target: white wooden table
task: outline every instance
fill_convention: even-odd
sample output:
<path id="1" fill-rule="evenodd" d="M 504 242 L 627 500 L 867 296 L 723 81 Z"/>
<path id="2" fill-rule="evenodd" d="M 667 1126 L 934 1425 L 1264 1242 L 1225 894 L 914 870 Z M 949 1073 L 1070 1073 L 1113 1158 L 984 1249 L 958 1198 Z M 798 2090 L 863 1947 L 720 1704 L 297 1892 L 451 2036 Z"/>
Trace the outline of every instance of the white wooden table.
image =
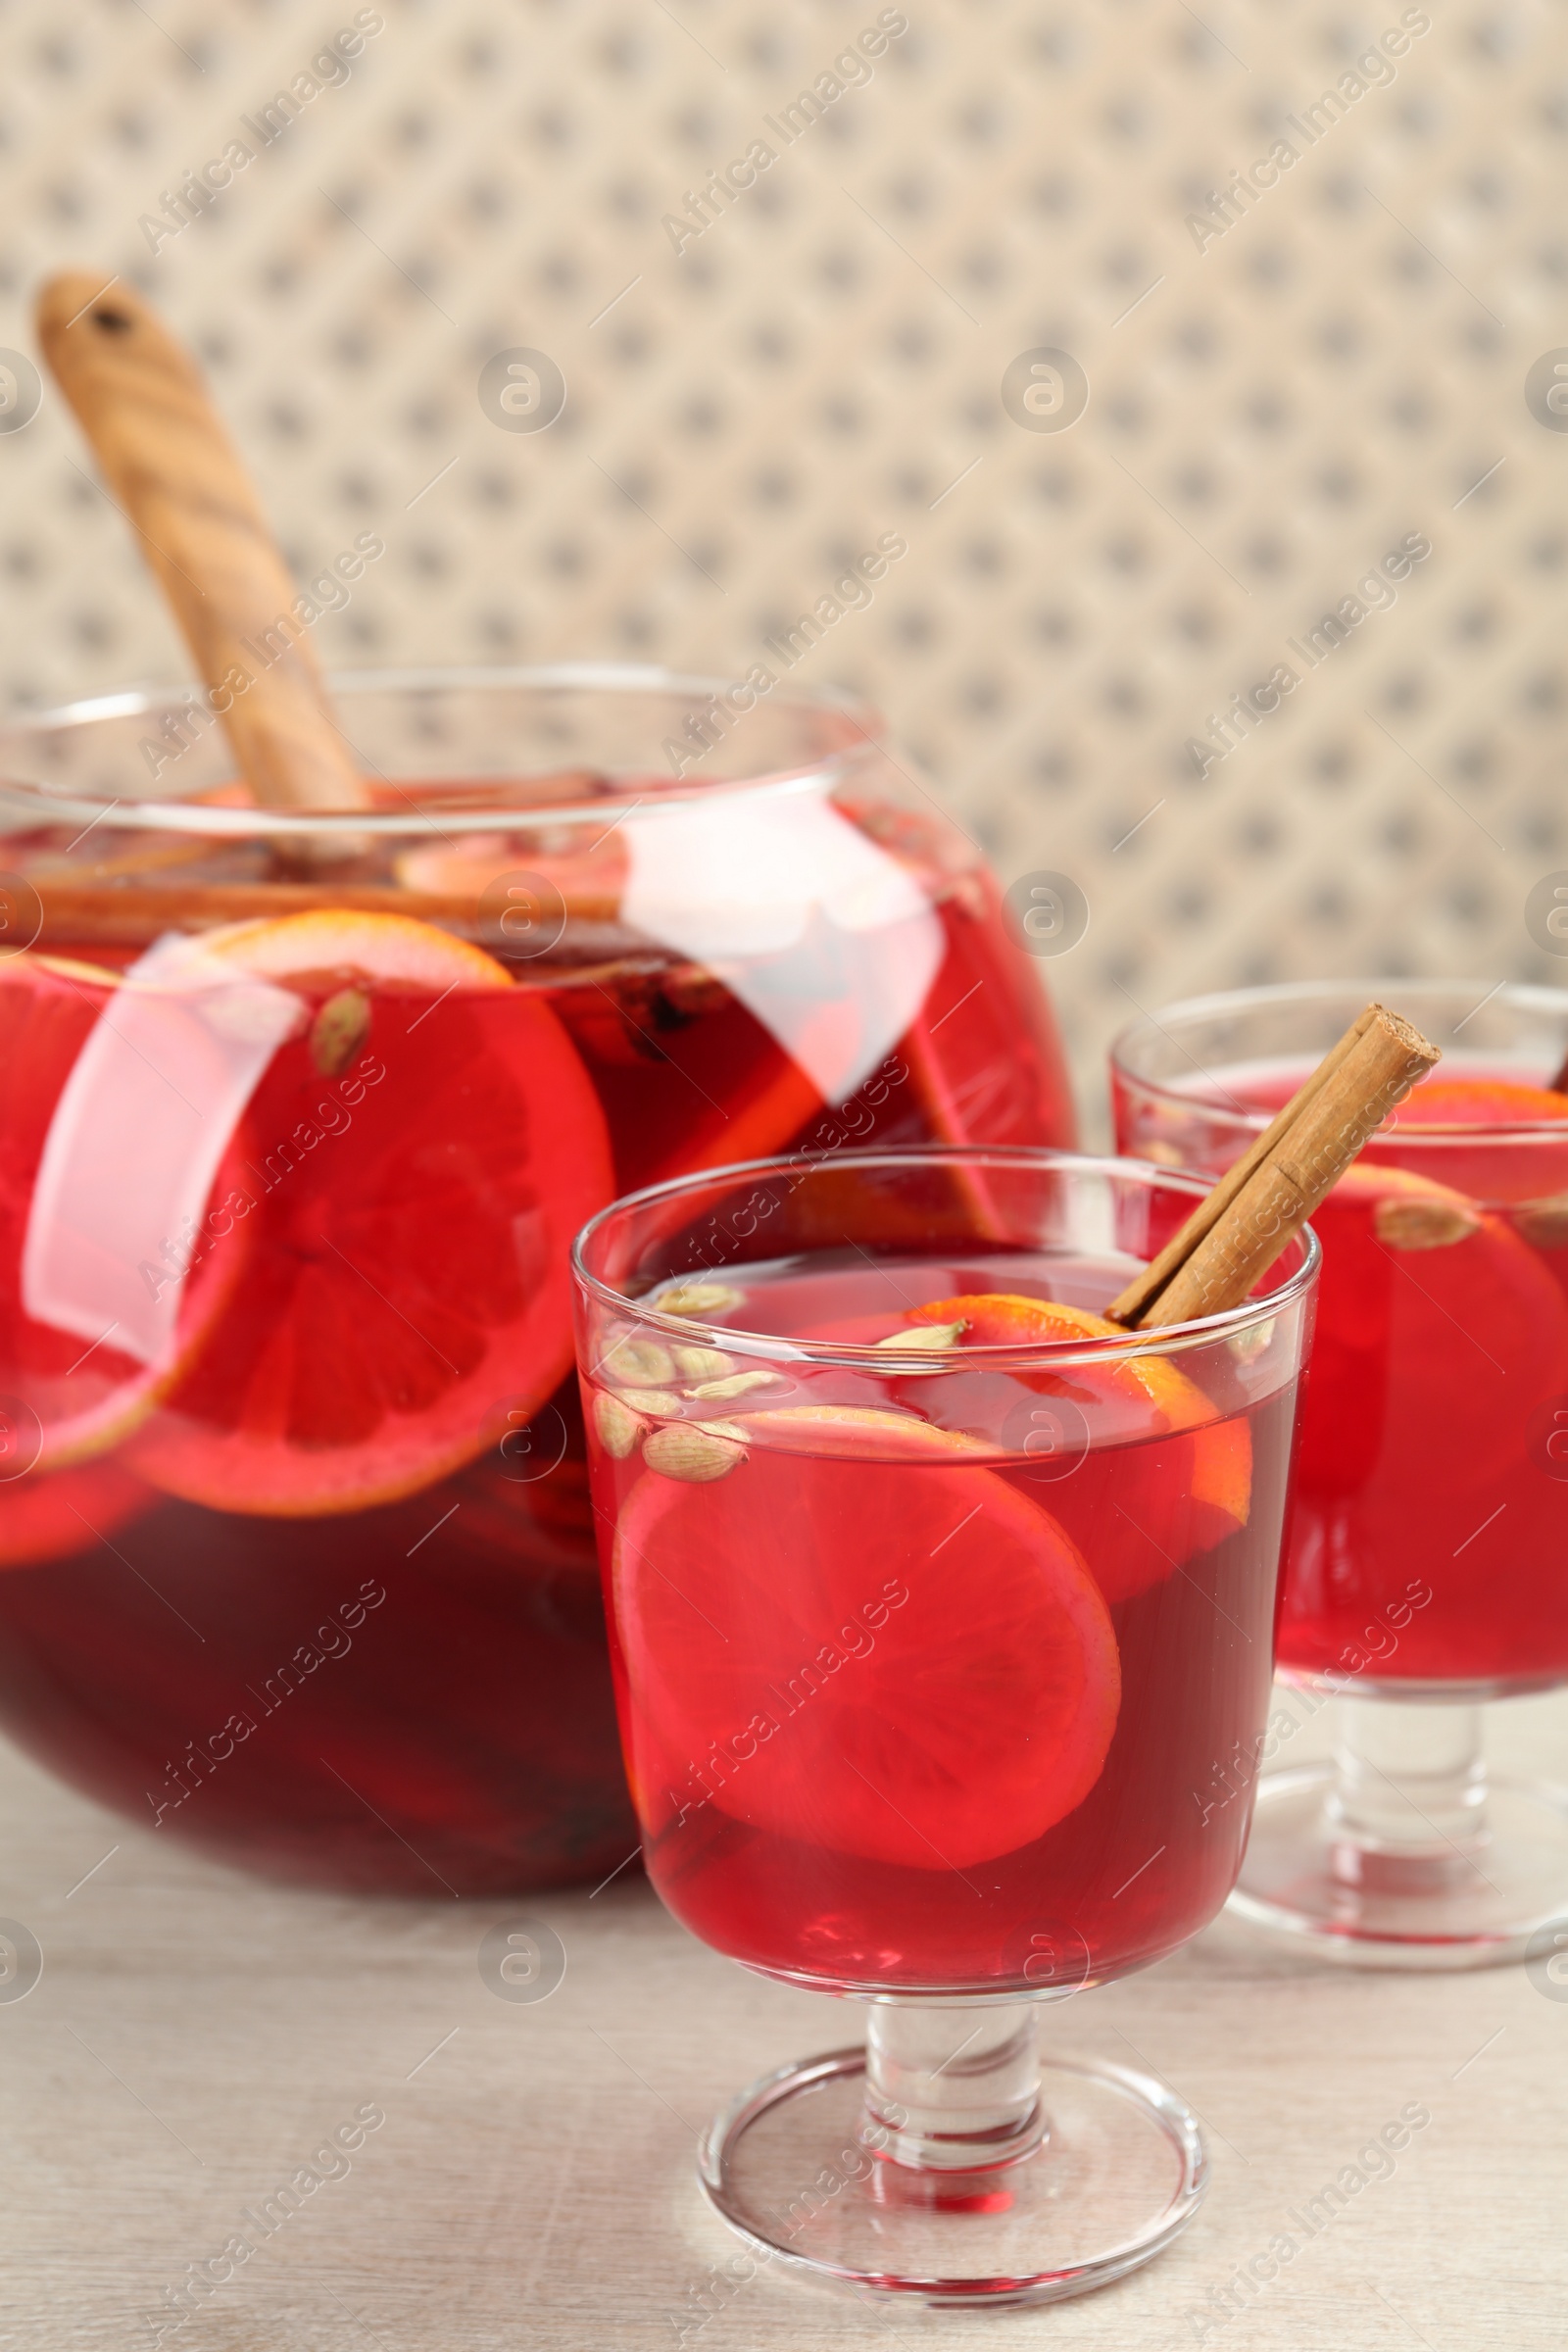
<path id="1" fill-rule="evenodd" d="M 162 2342 L 187 2352 L 467 2352 L 468 2347 L 823 2348 L 948 2338 L 967 2346 L 1051 2344 L 1340 2352 L 1425 2344 L 1439 2352 L 1560 2352 L 1568 2331 L 1568 2010 L 1516 1968 L 1429 1980 L 1330 1972 L 1221 1921 L 1175 1961 L 1055 2012 L 1060 2039 L 1159 2070 L 1204 2117 L 1214 2163 L 1209 2200 L 1179 2246 L 1128 2281 L 1076 2303 L 1024 2314 L 891 2313 L 764 2272 L 716 2310 L 709 2278 L 735 2245 L 700 2202 L 692 2163 L 696 2126 L 735 2088 L 785 2057 L 856 2038 L 859 2013 L 756 1981 L 694 1943 L 636 1880 L 599 1894 L 421 1905 L 318 1896 L 245 1880 L 105 1814 L 0 1746 L 0 1911 L 38 1938 L 44 1972 L 26 1998 L 0 2001 L 0 2344 L 25 2352 L 85 2352 Z M 1211 2297 L 1409 2101 L 1432 2121 L 1246 2308 L 1225 2320 Z M 476 1964 L 482 1935 L 522 1913 L 550 1924 L 568 1957 L 560 1989 L 530 2005 L 496 1998 Z M 1568 1707 L 1556 1699 L 1515 1706 L 1496 1746 L 1562 1768 Z M 348 2141 L 360 2144 L 316 2162 L 319 2186 L 294 2181 L 340 2130 Z M 256 2248 L 222 2282 L 225 2244 L 238 2236 Z"/>

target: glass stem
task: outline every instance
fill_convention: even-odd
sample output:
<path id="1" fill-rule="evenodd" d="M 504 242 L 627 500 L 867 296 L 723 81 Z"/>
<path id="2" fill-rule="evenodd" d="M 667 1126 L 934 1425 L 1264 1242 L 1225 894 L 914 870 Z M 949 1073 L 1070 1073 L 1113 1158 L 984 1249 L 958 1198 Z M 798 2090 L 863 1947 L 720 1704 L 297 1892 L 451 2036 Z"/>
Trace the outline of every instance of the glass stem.
<path id="1" fill-rule="evenodd" d="M 890 2000 L 872 2005 L 867 2037 L 866 2123 L 868 2142 L 897 2164 L 934 2173 L 984 2171 L 1014 2162 L 1039 2146 L 1047 2131 L 1041 2104 L 1036 2004 L 928 2006 L 912 2000 Z"/>
<path id="2" fill-rule="evenodd" d="M 1480 1706 L 1345 1695 L 1337 1702 L 1335 1779 L 1326 1806 L 1337 1878 L 1361 1886 L 1373 1879 L 1408 1882 L 1409 1888 L 1460 1872 L 1470 1873 L 1488 1838 L 1487 1788 Z"/>

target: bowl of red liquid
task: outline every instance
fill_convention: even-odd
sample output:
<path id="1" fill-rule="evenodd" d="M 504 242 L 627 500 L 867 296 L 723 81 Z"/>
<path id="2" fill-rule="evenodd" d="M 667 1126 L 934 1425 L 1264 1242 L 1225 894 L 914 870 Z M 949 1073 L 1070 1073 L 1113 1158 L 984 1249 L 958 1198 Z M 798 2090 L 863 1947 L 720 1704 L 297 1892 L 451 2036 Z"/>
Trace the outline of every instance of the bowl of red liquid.
<path id="1" fill-rule="evenodd" d="M 1322 1695 L 1337 1696 L 1338 1761 L 1267 1774 L 1237 1901 L 1250 1918 L 1348 1961 L 1442 1968 L 1516 1957 L 1568 1901 L 1568 1813 L 1559 1790 L 1487 1775 L 1481 1706 L 1568 1681 L 1568 1095 L 1557 1087 L 1568 1046 L 1568 994 L 1537 987 L 1402 980 L 1275 986 L 1174 1004 L 1129 1027 L 1111 1052 L 1117 1145 L 1130 1153 L 1217 1174 L 1243 1152 L 1370 996 L 1408 1012 L 1443 1050 L 1443 1060 L 1390 1118 L 1313 1216 L 1325 1256 L 1279 1623 L 1279 1667 L 1305 1699 L 1283 1708 L 1268 1740 L 1272 1758 Z M 1229 1776 L 1250 1778 L 1259 1760 L 1242 1755 Z"/>
<path id="2" fill-rule="evenodd" d="M 598 1879 L 624 1859 L 634 1833 L 616 1748 L 571 1348 L 567 1245 L 584 1219 L 627 1188 L 761 1152 L 927 1140 L 1071 1141 L 1071 1105 L 1036 962 L 1005 934 L 995 882 L 857 709 L 645 669 L 574 668 L 348 676 L 334 692 L 374 807 L 339 817 L 257 808 L 200 696 L 129 693 L 50 715 L 0 740 L 0 1726 L 75 1784 L 158 1831 L 257 1868 L 338 1886 L 464 1892 Z"/>
<path id="3" fill-rule="evenodd" d="M 1155 1962 L 1191 1938 L 1223 1905 L 1239 1868 L 1250 1805 L 1204 1806 L 1214 1757 L 1260 1736 L 1268 1701 L 1275 1591 L 1318 1248 L 1303 1228 L 1242 1309 L 1146 1335 L 1121 1331 L 1101 1310 L 1184 1221 L 1203 1186 L 1147 1165 L 1029 1152 L 933 1148 L 912 1152 L 793 1155 L 656 1187 L 604 1211 L 577 1243 L 578 1351 L 622 1738 L 649 1876 L 667 1908 L 710 1947 L 771 1978 L 871 2004 L 867 2045 L 785 2068 L 742 2095 L 708 2133 L 700 2173 L 712 2203 L 748 2237 L 826 2278 L 940 2303 L 1046 2300 L 1105 2282 L 1158 2251 L 1190 2218 L 1204 2181 L 1198 2125 L 1163 2083 L 1036 2043 L 1038 2009 Z"/>

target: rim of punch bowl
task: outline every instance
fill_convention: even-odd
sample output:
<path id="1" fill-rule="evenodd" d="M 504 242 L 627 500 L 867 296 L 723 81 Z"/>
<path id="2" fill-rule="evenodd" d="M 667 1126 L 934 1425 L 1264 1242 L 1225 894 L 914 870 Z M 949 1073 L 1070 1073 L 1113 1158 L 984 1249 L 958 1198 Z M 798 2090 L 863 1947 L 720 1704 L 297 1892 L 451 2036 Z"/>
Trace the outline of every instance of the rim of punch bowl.
<path id="1" fill-rule="evenodd" d="M 601 815 L 622 796 L 618 791 L 551 805 L 474 809 L 439 807 L 427 812 L 289 810 L 222 808 L 182 800 L 126 800 L 59 788 L 8 772 L 24 742 L 38 735 L 177 707 L 203 692 L 198 683 L 133 686 L 16 717 L 0 727 L 0 816 L 19 816 L 36 826 L 91 818 L 113 830 L 169 830 L 225 839 L 313 838 L 327 840 L 344 833 L 421 838 L 437 831 L 479 832 L 582 822 Z M 679 672 L 653 665 L 569 661 L 548 664 L 422 666 L 330 671 L 324 680 L 330 694 L 484 689 L 664 694 L 703 700 L 730 692 L 747 681 Z M 837 785 L 867 753 L 885 749 L 886 719 L 877 707 L 832 688 L 808 691 L 781 681 L 750 707 L 822 711 L 858 730 L 851 740 L 817 758 L 776 769 L 686 781 L 674 778 L 653 807 L 690 806 L 725 793 L 787 797 Z"/>

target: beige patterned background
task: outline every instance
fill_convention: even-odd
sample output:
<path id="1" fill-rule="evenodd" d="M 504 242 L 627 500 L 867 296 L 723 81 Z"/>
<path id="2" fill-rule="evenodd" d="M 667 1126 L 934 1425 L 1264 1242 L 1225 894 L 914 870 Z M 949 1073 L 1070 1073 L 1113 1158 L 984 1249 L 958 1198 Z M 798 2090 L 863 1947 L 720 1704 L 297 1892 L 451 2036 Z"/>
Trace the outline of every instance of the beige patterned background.
<path id="1" fill-rule="evenodd" d="M 141 222 L 356 20 L 348 0 L 27 0 L 9 9 L 0 115 L 0 344 L 26 354 L 36 279 L 67 262 L 127 274 L 199 345 L 302 574 L 374 528 L 388 551 L 318 637 L 333 663 L 618 655 L 734 672 L 882 532 L 902 532 L 910 553 L 799 669 L 871 693 L 1006 879 L 1045 866 L 1074 875 L 1093 907 L 1089 937 L 1050 969 L 1089 1100 L 1102 1043 L 1137 1004 L 1250 978 L 1374 968 L 1557 977 L 1523 926 L 1528 890 L 1568 856 L 1562 776 L 1568 440 L 1526 407 L 1526 372 L 1568 338 L 1568 42 L 1561 6 L 1503 0 L 1339 8 L 1327 0 L 908 0 L 907 26 L 792 145 L 763 127 L 884 13 L 870 0 L 512 0 L 389 1 L 350 65 L 177 235 Z M 183 670 L 181 654 L 68 417 L 49 392 L 31 424 L 0 436 L 0 670 L 11 701 L 36 704 Z M 1199 779 L 1188 742 L 1411 532 L 1433 551 L 1262 726 Z M 566 409 L 547 432 L 499 430 L 476 397 L 484 362 L 518 345 L 546 351 L 566 377 Z M 1090 407 L 1068 431 L 1024 430 L 1000 398 L 1008 363 L 1038 346 L 1065 348 L 1088 372 Z M 760 136 L 781 151 L 753 186 L 677 254 L 662 218 Z M 1223 229 L 1188 218 L 1284 135 L 1300 157 Z M 1387 68 L 1353 69 L 1384 33 L 1424 24 Z M 1334 86 L 1314 143 L 1287 125 Z"/>

